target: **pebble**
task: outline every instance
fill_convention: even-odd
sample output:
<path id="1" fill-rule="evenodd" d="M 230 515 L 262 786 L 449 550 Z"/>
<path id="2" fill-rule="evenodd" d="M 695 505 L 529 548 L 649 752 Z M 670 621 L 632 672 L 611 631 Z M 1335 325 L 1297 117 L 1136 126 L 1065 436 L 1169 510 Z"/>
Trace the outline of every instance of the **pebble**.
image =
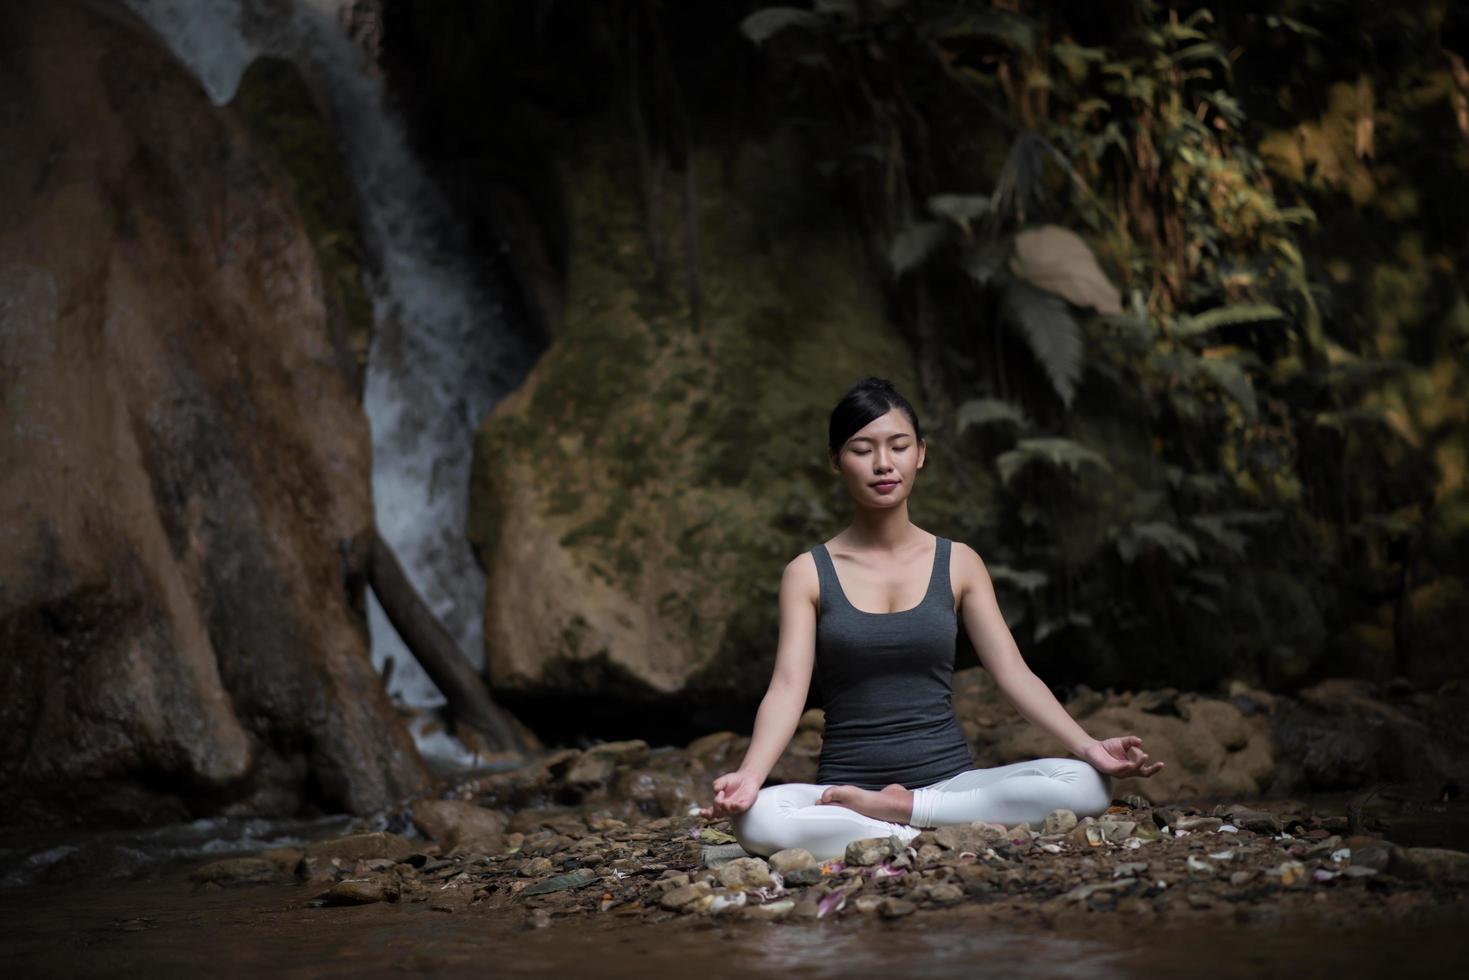
<path id="1" fill-rule="evenodd" d="M 1056 809 L 1047 815 L 1043 823 L 1042 833 L 1048 835 L 1066 833 L 1077 825 L 1078 819 L 1075 813 L 1068 809 Z"/>

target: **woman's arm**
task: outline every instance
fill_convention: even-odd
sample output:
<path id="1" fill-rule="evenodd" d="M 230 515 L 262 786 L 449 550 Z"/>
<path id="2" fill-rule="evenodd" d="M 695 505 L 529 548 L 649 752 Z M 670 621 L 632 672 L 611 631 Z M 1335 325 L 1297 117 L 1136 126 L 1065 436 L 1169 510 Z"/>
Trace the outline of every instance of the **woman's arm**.
<path id="1" fill-rule="evenodd" d="M 739 769 L 722 775 L 712 782 L 715 792 L 713 806 L 699 810 L 704 817 L 716 819 L 748 810 L 758 796 L 759 790 L 794 734 L 805 704 L 815 660 L 816 605 L 819 595 L 819 582 L 813 558 L 807 552 L 789 562 L 782 575 L 779 596 L 779 638 L 772 679 L 758 710 L 751 740 Z"/>
<path id="2" fill-rule="evenodd" d="M 815 604 L 819 589 L 814 560 L 807 552 L 787 564 L 783 573 L 779 593 L 779 637 L 772 678 L 757 713 L 751 741 L 739 769 L 753 774 L 762 783 L 783 753 L 799 723 L 809 689 L 814 663 L 816 612 Z"/>
<path id="3" fill-rule="evenodd" d="M 1092 737 L 1068 714 L 1049 689 L 1026 665 L 999 608 L 990 576 L 978 554 L 968 545 L 956 541 L 951 551 L 961 585 L 960 615 L 983 666 L 1023 717 L 1060 741 L 1069 751 L 1110 775 L 1152 775 L 1165 765 L 1159 761 L 1148 765 L 1148 755 L 1141 750 L 1141 739 L 1132 735 L 1100 741 Z"/>

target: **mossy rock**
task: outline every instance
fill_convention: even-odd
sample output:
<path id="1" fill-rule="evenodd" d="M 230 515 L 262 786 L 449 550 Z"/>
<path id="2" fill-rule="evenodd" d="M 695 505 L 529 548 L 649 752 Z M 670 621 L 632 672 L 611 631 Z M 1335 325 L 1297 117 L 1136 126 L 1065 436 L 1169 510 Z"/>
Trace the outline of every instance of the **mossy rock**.
<path id="1" fill-rule="evenodd" d="M 760 233 L 772 176 L 768 167 L 736 166 L 732 185 L 717 181 L 718 157 L 696 153 L 698 318 L 692 311 L 681 195 L 671 188 L 657 221 L 664 257 L 661 266 L 650 251 L 633 148 L 617 135 L 598 132 L 583 140 L 583 155 L 562 164 L 571 236 L 564 318 L 555 340 L 521 388 L 500 404 L 478 433 L 471 493 L 471 538 L 488 574 L 486 617 L 487 664 L 492 686 L 510 699 L 615 693 L 620 700 L 680 698 L 684 711 L 705 702 L 758 699 L 768 679 L 776 642 L 778 584 L 784 564 L 841 528 L 851 511 L 846 492 L 826 464 L 825 439 L 829 409 L 851 383 L 868 374 L 887 376 L 917 401 L 912 352 L 884 316 L 881 292 L 839 218 L 816 217 L 776 238 Z M 914 521 L 941 534 L 963 507 L 943 457 L 933 446 L 912 506 Z M 820 194 L 811 173 L 794 164 L 778 171 L 802 193 Z M 764 164 L 774 152 L 769 144 L 751 144 L 742 153 Z M 758 171 L 763 183 L 737 176 Z M 834 206 L 812 213 L 839 216 Z"/>

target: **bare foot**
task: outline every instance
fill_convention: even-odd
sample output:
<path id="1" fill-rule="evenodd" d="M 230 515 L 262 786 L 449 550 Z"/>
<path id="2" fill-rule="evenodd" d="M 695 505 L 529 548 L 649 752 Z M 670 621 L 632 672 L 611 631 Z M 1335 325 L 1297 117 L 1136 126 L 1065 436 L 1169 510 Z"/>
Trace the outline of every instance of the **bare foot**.
<path id="1" fill-rule="evenodd" d="M 842 805 L 875 819 L 892 822 L 907 823 L 911 820 L 913 804 L 913 793 L 899 784 L 889 784 L 879 791 L 866 790 L 849 785 L 827 787 L 817 803 Z"/>

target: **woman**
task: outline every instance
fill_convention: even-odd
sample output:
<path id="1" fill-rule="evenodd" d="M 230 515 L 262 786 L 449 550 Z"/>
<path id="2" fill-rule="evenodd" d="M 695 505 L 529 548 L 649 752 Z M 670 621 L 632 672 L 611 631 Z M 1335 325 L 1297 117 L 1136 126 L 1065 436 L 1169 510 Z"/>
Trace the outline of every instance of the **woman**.
<path id="1" fill-rule="evenodd" d="M 1111 802 L 1111 777 L 1151 776 L 1165 766 L 1149 759 L 1136 735 L 1094 740 L 1075 722 L 1025 664 L 1003 619 L 985 565 L 969 546 L 924 532 L 909 520 L 908 499 L 925 458 L 926 444 L 914 409 L 886 380 L 871 377 L 855 385 L 832 411 L 829 427 L 829 460 L 857 503 L 851 526 L 787 564 L 779 587 L 780 629 L 774 674 L 757 714 L 752 739 L 740 767 L 713 780 L 714 803 L 699 813 L 713 819 L 729 816 L 739 842 L 750 853 L 767 855 L 788 847 L 804 847 L 820 860 L 841 855 L 850 840 L 892 836 L 911 841 L 925 827 L 979 820 L 1039 824 L 1050 811 L 1065 807 L 1080 816 L 1100 814 Z M 1057 757 L 978 770 L 952 708 L 950 683 L 960 618 L 985 668 L 1023 716 L 1060 740 L 1082 761 Z M 761 786 L 795 731 L 815 668 L 827 715 L 816 782 Z"/>

